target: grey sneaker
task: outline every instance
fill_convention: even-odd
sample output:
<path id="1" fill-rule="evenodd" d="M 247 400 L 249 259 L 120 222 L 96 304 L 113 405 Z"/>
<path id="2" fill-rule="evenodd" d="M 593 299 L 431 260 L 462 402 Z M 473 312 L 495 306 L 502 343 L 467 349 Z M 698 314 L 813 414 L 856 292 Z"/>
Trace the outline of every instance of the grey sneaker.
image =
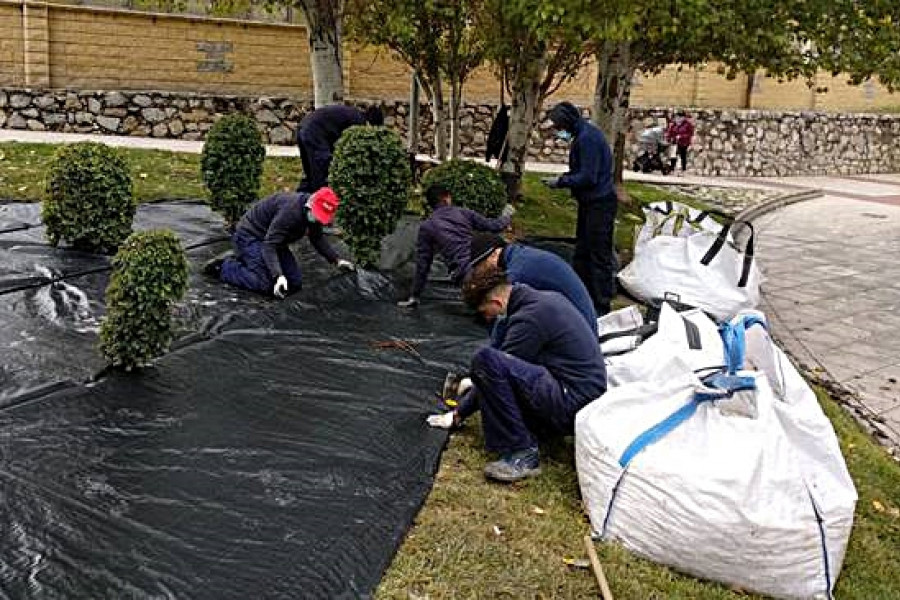
<path id="1" fill-rule="evenodd" d="M 535 447 L 504 455 L 498 460 L 487 464 L 484 471 L 486 478 L 505 483 L 510 483 L 541 474 L 541 469 L 539 465 L 539 449 Z"/>

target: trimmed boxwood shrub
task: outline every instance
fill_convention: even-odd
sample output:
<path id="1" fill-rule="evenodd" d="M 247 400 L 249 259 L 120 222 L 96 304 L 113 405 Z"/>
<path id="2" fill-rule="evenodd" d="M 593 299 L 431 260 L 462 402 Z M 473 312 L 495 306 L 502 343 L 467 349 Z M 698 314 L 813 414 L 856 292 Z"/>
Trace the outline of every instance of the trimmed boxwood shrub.
<path id="1" fill-rule="evenodd" d="M 342 200 L 337 216 L 344 231 L 344 238 L 351 250 L 357 263 L 363 267 L 372 267 L 378 263 L 382 239 L 393 231 L 409 200 L 411 175 L 408 156 L 398 135 L 385 127 L 354 126 L 344 132 L 336 146 L 329 176 L 330 185 Z"/>
<path id="2" fill-rule="evenodd" d="M 77 249 L 94 252 L 113 252 L 131 232 L 132 223 L 136 209 L 129 166 L 117 150 L 103 144 L 88 142 L 63 146 L 55 155 L 50 164 L 45 198 L 42 205 L 42 220 L 46 227 L 46 235 L 54 247 L 64 240 Z"/>
<path id="3" fill-rule="evenodd" d="M 202 153 L 201 165 L 203 181 L 209 191 L 211 208 L 224 217 L 229 227 L 237 223 L 247 208 L 257 200 L 265 154 L 265 148 L 256 122 L 251 116 L 235 113 L 223 117 L 216 122 L 207 134 Z"/>
<path id="4" fill-rule="evenodd" d="M 498 174 L 488 166 L 466 160 L 449 160 L 427 171 L 422 180 L 422 189 L 426 190 L 429 186 L 436 183 L 444 186 L 450 191 L 454 204 L 470 209 L 490 217 L 499 216 L 508 200 L 506 187 Z"/>
<path id="5" fill-rule="evenodd" d="M 100 330 L 101 350 L 110 365 L 128 370 L 144 365 L 165 352 L 172 340 L 171 315 L 173 305 L 182 297 L 187 288 L 188 268 L 185 254 L 177 237 L 168 229 L 133 233 L 122 245 L 113 259 L 114 270 L 106 293 L 107 313 Z"/>

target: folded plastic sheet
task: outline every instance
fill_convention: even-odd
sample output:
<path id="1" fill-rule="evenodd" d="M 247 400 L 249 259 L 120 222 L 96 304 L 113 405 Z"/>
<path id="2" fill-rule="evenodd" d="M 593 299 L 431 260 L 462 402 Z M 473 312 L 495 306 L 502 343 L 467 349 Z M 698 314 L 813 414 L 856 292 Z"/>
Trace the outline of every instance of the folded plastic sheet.
<path id="1" fill-rule="evenodd" d="M 211 242 L 191 250 L 192 288 L 176 312 L 183 336 L 174 349 L 150 368 L 134 374 L 111 373 L 91 384 L 81 382 L 99 366 L 95 326 L 102 314 L 103 273 L 77 276 L 77 269 L 104 265 L 103 257 L 72 266 L 67 250 L 47 249 L 37 237 L 10 244 L 7 235 L 36 236 L 38 229 L 0 235 L 1 253 L 21 253 L 27 247 L 47 265 L 74 276 L 61 282 L 85 294 L 92 321 L 80 332 L 70 311 L 53 326 L 26 296 L 49 286 L 0 294 L 0 361 L 18 392 L 0 397 L 0 570 L 0 599 L 140 598 L 365 598 L 371 595 L 429 490 L 446 434 L 426 427 L 424 417 L 440 406 L 436 396 L 446 371 L 463 369 L 485 334 L 448 288 L 432 285 L 429 299 L 418 310 L 404 311 L 393 306 L 398 293 L 389 279 L 375 273 L 340 275 L 302 243 L 299 252 L 305 279 L 304 290 L 280 303 L 218 284 L 197 273 L 202 261 L 228 246 L 214 241 L 222 233 L 217 221 L 204 207 L 142 206 L 142 223 L 173 228 L 187 244 Z M 0 288 L 28 271 L 24 268 L 0 276 Z M 7 348 L 12 340 L 28 351 L 25 356 Z M 46 386 L 21 394 L 24 383 Z"/>

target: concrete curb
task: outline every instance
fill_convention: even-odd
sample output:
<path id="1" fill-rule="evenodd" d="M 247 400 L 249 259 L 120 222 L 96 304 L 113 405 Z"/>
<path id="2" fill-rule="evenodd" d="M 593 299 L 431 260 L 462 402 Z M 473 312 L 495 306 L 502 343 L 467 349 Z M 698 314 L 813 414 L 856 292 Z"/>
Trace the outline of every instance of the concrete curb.
<path id="1" fill-rule="evenodd" d="M 812 200 L 824 196 L 824 192 L 820 189 L 808 189 L 781 195 L 741 211 L 735 216 L 735 220 L 747 221 L 752 223 L 756 219 L 764 215 L 786 206 L 803 201 Z"/>

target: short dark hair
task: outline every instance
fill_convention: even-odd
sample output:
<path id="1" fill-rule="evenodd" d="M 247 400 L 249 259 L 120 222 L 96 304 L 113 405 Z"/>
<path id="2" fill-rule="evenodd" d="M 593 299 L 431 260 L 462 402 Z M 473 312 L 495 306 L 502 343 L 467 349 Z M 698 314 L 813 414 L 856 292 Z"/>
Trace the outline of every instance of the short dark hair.
<path id="1" fill-rule="evenodd" d="M 480 271 L 471 273 L 464 283 L 462 289 L 463 300 L 470 307 L 477 310 L 481 306 L 488 295 L 495 289 L 500 286 L 509 284 L 506 273 L 497 271 L 490 271 L 486 272 Z"/>
<path id="2" fill-rule="evenodd" d="M 380 106 L 376 105 L 370 105 L 364 110 L 364 115 L 367 123 L 374 126 L 380 126 L 384 124 L 384 115 Z"/>
<path id="3" fill-rule="evenodd" d="M 445 196 L 450 195 L 450 191 L 444 184 L 435 183 L 426 188 L 425 195 L 426 204 L 432 209 L 439 205 Z"/>

